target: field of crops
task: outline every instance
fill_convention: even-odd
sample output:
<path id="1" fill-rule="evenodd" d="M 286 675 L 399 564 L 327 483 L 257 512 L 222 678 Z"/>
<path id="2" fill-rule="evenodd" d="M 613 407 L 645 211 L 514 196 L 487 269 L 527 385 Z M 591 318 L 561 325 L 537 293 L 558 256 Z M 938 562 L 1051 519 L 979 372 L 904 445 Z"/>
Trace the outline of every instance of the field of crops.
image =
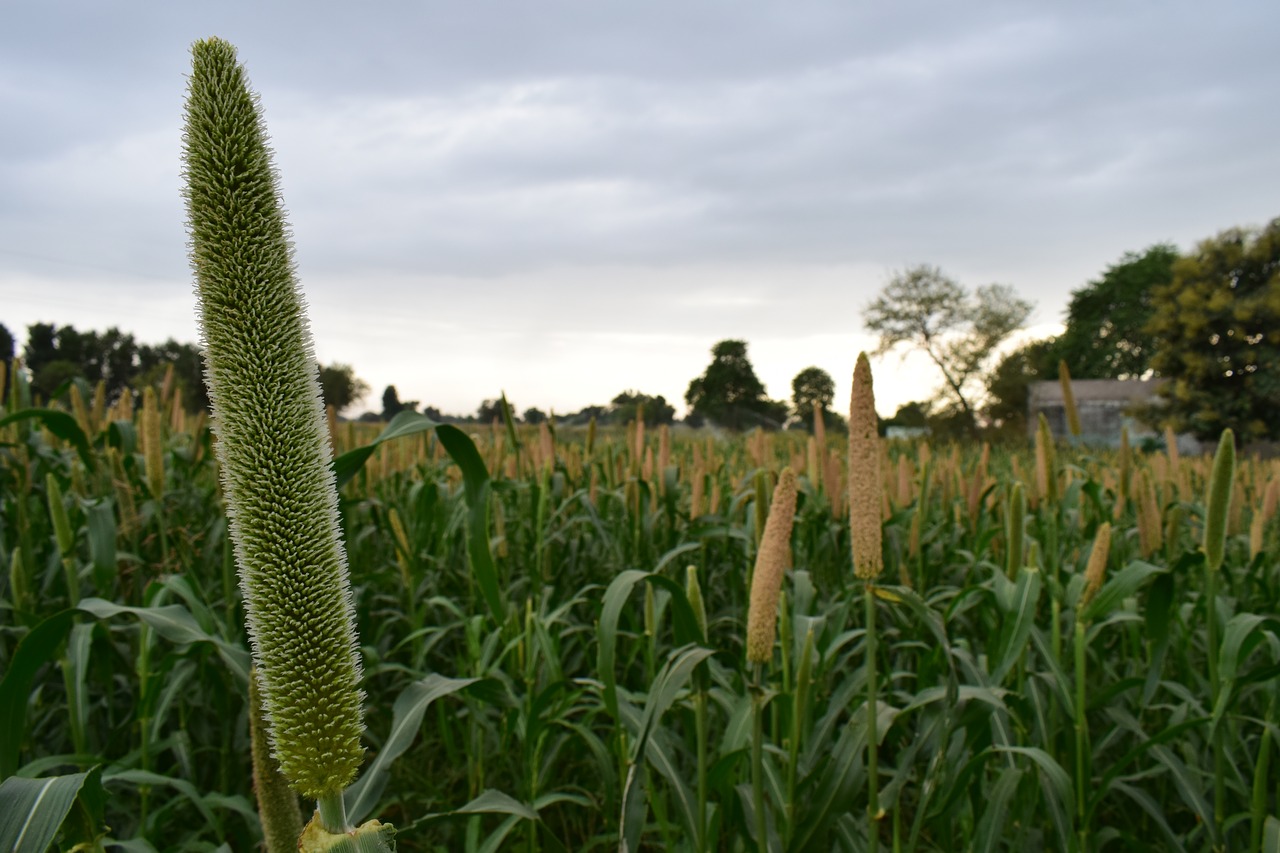
<path id="1" fill-rule="evenodd" d="M 1226 533 L 1220 569 L 1205 506 L 1211 459 L 1056 447 L 999 449 L 898 444 L 881 447 L 884 570 L 872 584 L 854 578 L 848 505 L 866 484 L 847 482 L 845 437 L 752 433 L 738 438 L 684 430 L 564 431 L 497 425 L 473 430 L 474 457 L 413 413 L 387 427 L 333 423 L 366 698 L 366 762 L 345 800 L 353 822 L 376 816 L 397 826 L 399 850 L 895 850 L 1278 850 L 1276 750 L 1280 662 L 1277 508 L 1280 468 L 1243 457 L 1217 498 Z M 0 423 L 0 553 L 7 569 L 0 609 L 0 777 L 69 778 L 62 849 L 104 833 L 127 850 L 252 850 L 262 839 L 251 762 L 248 642 L 207 419 L 182 412 L 166 387 L 109 405 L 80 386 L 49 408 L 30 408 L 20 377 Z M 750 589 L 776 483 L 797 474 L 794 522 L 780 553 L 788 564 L 763 665 L 745 654 Z"/>

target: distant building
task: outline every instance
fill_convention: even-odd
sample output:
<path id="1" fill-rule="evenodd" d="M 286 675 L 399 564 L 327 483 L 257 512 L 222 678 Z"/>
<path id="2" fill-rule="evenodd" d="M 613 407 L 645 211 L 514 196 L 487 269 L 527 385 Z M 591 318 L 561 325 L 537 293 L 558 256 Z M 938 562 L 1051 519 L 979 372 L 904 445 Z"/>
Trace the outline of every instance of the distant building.
<path id="1" fill-rule="evenodd" d="M 926 426 L 902 426 L 894 425 L 886 427 L 886 439 L 891 440 L 898 440 L 909 441 L 921 438 L 927 438 L 930 434 L 930 429 Z"/>
<path id="2" fill-rule="evenodd" d="M 1052 435 L 1057 439 L 1078 441 L 1089 445 L 1114 447 L 1119 445 L 1122 427 L 1127 427 L 1130 441 L 1136 443 L 1145 438 L 1156 438 L 1157 434 L 1149 427 L 1134 418 L 1133 410 L 1154 401 L 1159 381 L 1154 379 L 1141 380 L 1073 380 L 1071 384 L 1081 427 L 1080 439 L 1072 439 L 1069 432 L 1061 383 L 1057 381 L 1039 381 L 1030 384 L 1028 406 L 1028 434 L 1033 438 L 1041 413 L 1045 416 Z"/>

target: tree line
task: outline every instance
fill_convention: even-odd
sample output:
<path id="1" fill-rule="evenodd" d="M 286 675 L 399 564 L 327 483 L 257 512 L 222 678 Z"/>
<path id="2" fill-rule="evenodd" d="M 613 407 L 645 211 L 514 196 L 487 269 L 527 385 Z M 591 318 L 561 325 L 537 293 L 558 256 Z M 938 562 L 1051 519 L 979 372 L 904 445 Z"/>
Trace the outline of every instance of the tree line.
<path id="1" fill-rule="evenodd" d="M 929 397 L 903 405 L 885 425 L 926 426 L 943 437 L 1025 437 L 1030 384 L 1058 378 L 1063 364 L 1074 379 L 1162 378 L 1159 404 L 1143 413 L 1151 423 L 1212 440 L 1228 426 L 1245 440 L 1280 440 L 1280 221 L 1279 217 L 1262 228 L 1230 228 L 1183 253 L 1167 242 L 1126 254 L 1095 279 L 1071 293 L 1062 334 L 1008 349 L 1009 338 L 1024 325 L 1034 307 L 1007 285 L 989 284 L 970 290 L 933 265 L 918 265 L 895 273 L 864 310 L 864 327 L 879 336 L 878 354 L 918 350 L 936 366 L 944 381 Z M 105 385 L 109 399 L 146 384 L 156 384 L 171 366 L 188 410 L 208 408 L 199 347 L 171 339 L 151 346 L 114 327 L 100 333 L 38 322 L 29 326 L 22 356 L 34 393 L 46 401 L 58 397 L 75 377 Z M 808 366 L 793 378 L 791 400 L 770 400 L 750 361 L 745 340 L 729 339 L 715 343 L 707 369 L 687 385 L 685 423 L 736 429 L 811 426 L 817 411 L 830 429 L 843 429 L 844 419 L 832 409 L 835 382 L 824 369 Z M 676 422 L 676 408 L 662 396 L 627 389 L 606 403 L 555 416 L 560 424 L 625 423 L 639 416 L 652 426 Z M 521 411 L 502 396 L 484 400 L 472 415 L 450 415 L 415 401 L 401 401 L 393 384 L 383 390 L 381 411 L 365 413 L 363 419 L 386 420 L 409 408 L 443 422 L 486 422 L 505 417 L 537 424 L 550 416 L 534 406 Z M 370 389 L 349 364 L 318 365 L 324 401 L 340 412 L 363 399 Z M 11 363 L 16 353 L 13 335 L 0 323 L 0 357 Z"/>
<path id="2" fill-rule="evenodd" d="M 133 335 L 112 326 L 104 332 L 77 330 L 74 326 L 37 323 L 28 326 L 22 359 L 33 395 L 46 401 L 61 397 L 76 378 L 104 386 L 109 402 L 132 389 L 158 384 L 171 368 L 183 406 L 190 411 L 207 410 L 209 401 L 199 346 L 170 339 L 155 345 L 138 342 Z M 714 424 L 733 430 L 756 426 L 777 430 L 790 420 L 807 422 L 820 410 L 828 426 L 840 429 L 844 420 L 830 408 L 834 397 L 834 382 L 828 372 L 816 367 L 805 368 L 795 377 L 791 402 L 769 399 L 748 358 L 746 341 L 725 339 L 712 348 L 712 361 L 703 375 L 691 381 L 686 399 L 690 412 L 685 421 L 693 425 Z M 662 396 L 625 389 L 605 405 L 591 405 L 572 413 L 555 415 L 558 423 L 571 425 L 627 423 L 639 417 L 650 427 L 676 422 L 676 408 Z M 535 424 L 548 419 L 549 414 L 533 406 L 521 412 L 504 396 L 484 400 L 472 415 L 453 415 L 413 400 L 401 401 L 396 386 L 388 385 L 381 396 L 381 410 L 364 413 L 361 420 L 387 421 L 403 410 L 419 411 L 440 422 L 485 423 L 504 418 Z M 365 397 L 370 389 L 349 364 L 318 365 L 323 401 L 340 413 Z M 11 368 L 16 354 L 16 341 L 7 327 L 0 323 L 0 357 Z"/>
<path id="3" fill-rule="evenodd" d="M 815 412 L 821 412 L 826 425 L 837 430 L 844 429 L 844 419 L 830 408 L 834 399 L 834 379 L 819 367 L 807 367 L 793 378 L 791 401 L 770 400 L 748 357 L 745 340 L 723 340 L 712 346 L 712 360 L 704 373 L 690 382 L 685 398 L 689 411 L 683 422 L 693 427 L 712 425 L 734 430 L 753 428 L 778 429 L 790 424 L 811 428 Z M 662 395 L 651 395 L 628 389 L 615 396 L 608 405 L 591 405 L 571 413 L 554 415 L 558 425 L 585 425 L 594 419 L 599 425 L 624 424 L 639 418 L 648 426 L 676 423 L 676 408 Z M 483 423 L 508 419 L 533 425 L 548 420 L 551 415 L 534 406 L 521 412 L 505 395 L 484 400 L 473 415 L 448 415 L 429 405 L 421 411 L 438 422 Z M 381 412 L 367 412 L 361 419 L 386 421 L 405 409 L 418 410 L 419 401 L 401 401 L 394 384 L 384 389 Z"/>
<path id="4" fill-rule="evenodd" d="M 115 401 L 122 393 L 148 385 L 158 385 L 170 367 L 184 407 L 189 411 L 207 410 L 209 403 L 200 348 L 195 344 L 169 339 L 159 344 L 139 343 L 132 334 L 113 327 L 103 332 L 77 330 L 74 326 L 36 323 L 28 326 L 22 358 L 33 394 L 45 401 L 60 397 L 74 379 L 82 379 L 94 385 L 103 383 L 108 401 Z M 325 402 L 341 411 L 367 394 L 368 385 L 356 377 L 353 366 L 342 364 L 319 365 L 320 380 Z M 10 330 L 0 322 L 0 357 L 10 369 L 16 354 L 16 342 Z"/>

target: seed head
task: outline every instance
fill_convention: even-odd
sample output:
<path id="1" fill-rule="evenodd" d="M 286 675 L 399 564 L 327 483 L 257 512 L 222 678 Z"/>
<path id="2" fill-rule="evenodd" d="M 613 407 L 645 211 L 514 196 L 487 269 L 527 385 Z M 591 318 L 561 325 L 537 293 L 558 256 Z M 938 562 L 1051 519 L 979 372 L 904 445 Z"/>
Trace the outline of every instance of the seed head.
<path id="1" fill-rule="evenodd" d="M 790 552 L 790 540 L 796 501 L 796 480 L 792 469 L 786 468 L 782 472 L 775 490 L 758 551 L 752 579 L 747 627 L 746 650 L 748 663 L 764 663 L 771 659 L 774 644 L 778 603 L 783 575 L 787 566 Z"/>
<path id="2" fill-rule="evenodd" d="M 880 453 L 871 369 L 866 353 L 860 353 L 853 376 L 849 424 L 848 455 L 850 519 L 855 576 L 863 580 L 873 580 L 883 569 L 881 514 L 881 499 L 883 488 Z"/>
<path id="3" fill-rule="evenodd" d="M 336 492 L 316 364 L 264 123 L 233 46 L 217 38 L 195 43 L 184 134 L 185 197 L 217 451 L 253 649 L 274 751 L 282 771 L 299 793 L 318 799 L 340 793 L 354 777 L 363 757 L 360 674 L 346 557 L 339 533 Z"/>
<path id="4" fill-rule="evenodd" d="M 1109 522 L 1104 522 L 1098 527 L 1088 563 L 1085 572 L 1085 584 L 1078 612 L 1082 612 L 1101 587 L 1104 580 L 1109 551 L 1111 536 L 1111 526 Z"/>

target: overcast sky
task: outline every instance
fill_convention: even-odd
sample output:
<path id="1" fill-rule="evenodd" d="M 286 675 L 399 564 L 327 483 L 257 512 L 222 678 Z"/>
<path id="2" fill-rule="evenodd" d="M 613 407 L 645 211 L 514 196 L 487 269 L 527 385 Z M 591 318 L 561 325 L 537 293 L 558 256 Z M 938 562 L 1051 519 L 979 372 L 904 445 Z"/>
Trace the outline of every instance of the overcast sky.
<path id="1" fill-rule="evenodd" d="M 320 361 L 350 363 L 373 388 L 365 405 L 377 409 L 384 386 L 448 412 L 466 413 L 504 388 L 515 404 L 569 412 L 632 388 L 679 402 L 720 338 L 743 338 L 771 397 L 787 398 L 796 372 L 814 364 L 833 374 L 843 409 L 857 351 L 875 347 L 862 325 L 862 309 L 897 268 L 934 263 L 968 286 L 1005 282 L 1036 303 L 1032 332 L 1053 332 L 1070 295 L 1126 252 L 1168 240 L 1185 249 L 1229 226 L 1262 224 L 1280 213 L 1279 4 L 1179 2 L 596 2 L 126 3 L 7 1 L 0 11 L 0 319 L 21 341 L 33 321 L 132 331 L 143 342 L 198 339 L 179 184 L 181 116 L 192 41 L 215 34 L 235 43 L 266 111 Z M 879 410 L 928 395 L 938 379 L 918 360 L 889 356 L 875 363 Z"/>

